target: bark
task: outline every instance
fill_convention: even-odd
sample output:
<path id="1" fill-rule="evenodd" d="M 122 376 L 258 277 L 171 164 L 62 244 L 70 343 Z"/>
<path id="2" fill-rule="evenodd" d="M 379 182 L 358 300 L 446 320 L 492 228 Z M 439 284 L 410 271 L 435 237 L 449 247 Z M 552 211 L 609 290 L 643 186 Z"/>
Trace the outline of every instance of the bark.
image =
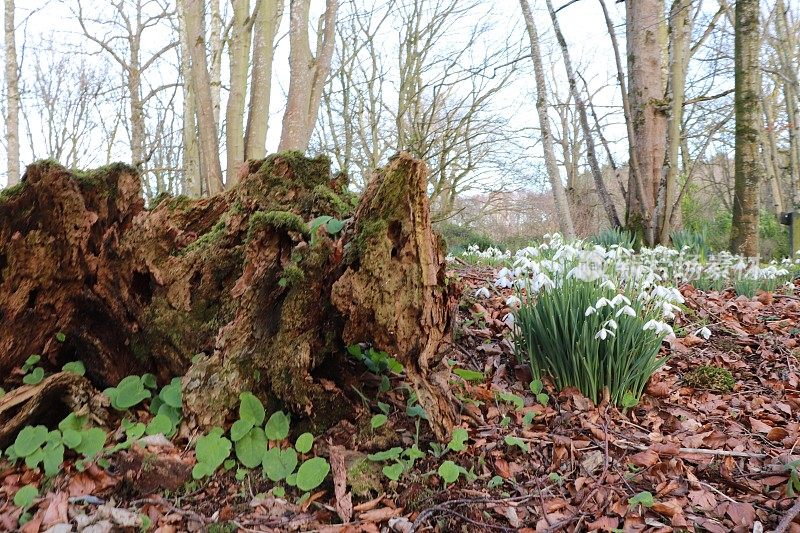
<path id="1" fill-rule="evenodd" d="M 290 81 L 279 146 L 280 151 L 291 150 L 306 151 L 317 119 L 323 88 L 329 74 L 334 45 L 334 28 L 338 5 L 338 0 L 326 0 L 326 10 L 320 21 L 317 33 L 317 43 L 316 54 L 312 55 L 309 41 L 308 28 L 310 0 L 290 0 L 290 58 Z"/>
<path id="2" fill-rule="evenodd" d="M 183 4 L 186 0 L 179 0 L 179 15 L 181 46 L 181 69 L 183 96 L 183 127 L 182 131 L 183 149 L 182 161 L 183 165 L 183 189 L 187 195 L 199 198 L 202 194 L 202 185 L 200 163 L 200 157 L 197 138 L 196 105 L 194 90 L 191 79 L 190 44 L 185 22 Z"/>
<path id="3" fill-rule="evenodd" d="M 782 82 L 787 114 L 789 133 L 789 165 L 788 174 L 793 181 L 792 186 L 793 195 L 792 200 L 794 207 L 800 206 L 800 83 L 792 56 L 797 52 L 797 38 L 796 31 L 790 30 L 786 6 L 783 0 L 777 0 L 776 5 L 775 30 L 780 43 L 776 47 L 781 68 Z"/>
<path id="4" fill-rule="evenodd" d="M 667 119 L 667 140 L 662 172 L 662 181 L 659 189 L 655 213 L 656 233 L 657 243 L 668 244 L 670 240 L 672 213 L 677 207 L 676 202 L 678 191 L 678 170 L 680 165 L 679 152 L 681 142 L 685 96 L 685 86 L 688 69 L 692 26 L 692 0 L 674 0 L 670 10 L 669 80 L 668 87 L 669 115 Z"/>
<path id="5" fill-rule="evenodd" d="M 761 78 L 759 62 L 760 41 L 759 24 L 759 0 L 738 0 L 735 7 L 735 154 L 733 218 L 731 237 L 731 251 L 750 257 L 757 257 L 759 253 L 758 213 L 759 207 L 759 189 L 764 171 L 759 151 L 759 129 L 763 124 L 760 114 L 761 86 Z"/>
<path id="6" fill-rule="evenodd" d="M 642 198 L 628 195 L 628 226 L 642 233 L 646 243 L 652 245 L 655 240 L 655 221 L 653 216 L 660 183 L 666 144 L 666 117 L 661 109 L 664 97 L 663 54 L 664 47 L 663 26 L 663 2 L 659 0 L 639 0 L 626 2 L 626 24 L 630 110 L 634 136 L 632 142 L 636 157 L 630 161 L 635 164 L 628 190 L 638 190 L 636 180 L 641 180 Z"/>
<path id="7" fill-rule="evenodd" d="M 571 93 L 579 116 L 581 128 L 585 138 L 588 163 L 594 180 L 597 193 L 603 206 L 608 220 L 612 227 L 620 227 L 621 223 L 612 198 L 606 187 L 599 164 L 596 157 L 594 141 L 592 135 L 584 102 L 578 89 L 574 70 L 571 63 L 568 47 L 561 31 L 556 14 L 553 8 L 551 0 L 545 0 L 553 24 L 557 40 L 561 49 Z"/>
<path id="8" fill-rule="evenodd" d="M 245 135 L 245 144 L 244 159 L 260 159 L 266 155 L 266 139 L 268 130 L 274 43 L 282 16 L 283 8 L 283 0 L 261 0 L 258 9 L 254 25 L 253 46 L 253 65 L 251 77 L 250 98 L 248 108 L 248 117 Z"/>
<path id="9" fill-rule="evenodd" d="M 547 109 L 546 95 L 547 91 L 540 49 L 537 29 L 527 0 L 520 0 L 520 3 L 529 37 L 537 91 L 536 107 L 540 125 L 541 139 L 548 176 L 553 193 L 557 216 L 561 233 L 568 239 L 575 239 L 575 234 L 571 214 L 553 149 L 553 139 Z"/>
<path id="10" fill-rule="evenodd" d="M 759 138 L 761 146 L 763 164 L 765 169 L 765 176 L 770 185 L 773 208 L 777 217 L 784 211 L 783 195 L 779 178 L 780 172 L 780 168 L 778 162 L 778 150 L 774 132 L 775 132 L 775 123 L 774 112 L 770 98 L 764 95 L 760 103 L 763 112 L 764 126 L 759 129 Z"/>
<path id="11" fill-rule="evenodd" d="M 91 383 L 101 389 L 131 374 L 154 373 L 162 383 L 183 374 L 184 409 L 192 422 L 204 427 L 221 424 L 243 390 L 251 390 L 268 401 L 277 401 L 321 426 L 353 413 L 344 383 L 364 371 L 347 360 L 345 346 L 363 341 L 396 357 L 404 366 L 438 437 L 445 440 L 455 420 L 445 365 L 440 364 L 450 345 L 458 287 L 446 280 L 443 241 L 431 230 L 425 165 L 402 153 L 374 175 L 348 226 L 334 237 L 321 228 L 311 236 L 306 222 L 320 215 L 348 218 L 355 204 L 341 176 L 331 176 L 328 158 L 306 159 L 294 151 L 244 164 L 238 186 L 207 199 L 165 198 L 149 211 L 145 210 L 135 169 L 121 165 L 75 175 L 51 162 L 28 166 L 23 185 L 0 197 L 0 347 L 0 375 L 7 376 L 32 353 L 41 353 L 44 367 L 59 368 L 70 359 L 83 359 Z"/>
<path id="12" fill-rule="evenodd" d="M 226 110 L 226 152 L 227 156 L 226 173 L 226 183 L 229 188 L 236 183 L 239 166 L 244 162 L 244 117 L 248 78 L 252 24 L 249 0 L 232 0 L 233 14 L 229 40 L 230 87 Z"/>
<path id="13" fill-rule="evenodd" d="M 186 0 L 181 4 L 184 11 L 183 15 L 189 39 L 191 63 L 191 83 L 195 97 L 197 121 L 199 135 L 202 172 L 210 194 L 216 194 L 224 189 L 219 151 L 219 143 L 217 135 L 217 122 L 214 118 L 214 104 L 206 57 L 204 33 L 204 5 L 203 0 Z"/>
<path id="14" fill-rule="evenodd" d="M 20 172 L 19 137 L 19 115 L 20 105 L 19 76 L 15 38 L 15 0 L 5 0 L 4 11 L 5 65 L 6 90 L 7 98 L 6 129 L 7 168 L 7 186 L 12 186 L 19 182 Z"/>
<path id="15" fill-rule="evenodd" d="M 223 41 L 222 26 L 223 22 L 220 10 L 220 0 L 210 0 L 210 29 L 208 39 L 209 46 L 210 66 L 208 70 L 210 89 L 214 121 L 215 125 L 220 123 L 221 95 L 221 86 L 222 88 L 221 76 L 223 45 Z M 205 6 L 202 12 L 204 19 L 205 11 Z"/>

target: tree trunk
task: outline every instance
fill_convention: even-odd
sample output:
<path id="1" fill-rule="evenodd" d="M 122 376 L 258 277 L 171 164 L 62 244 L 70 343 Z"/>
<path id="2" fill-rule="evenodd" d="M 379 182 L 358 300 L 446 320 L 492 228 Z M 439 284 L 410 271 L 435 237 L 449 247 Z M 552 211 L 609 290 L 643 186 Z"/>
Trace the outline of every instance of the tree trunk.
<path id="1" fill-rule="evenodd" d="M 20 107 L 19 76 L 17 60 L 15 37 L 15 0 L 5 0 L 4 13 L 5 60 L 6 93 L 7 97 L 6 132 L 7 158 L 7 186 L 12 186 L 19 182 L 20 175 L 19 134 L 19 111 Z"/>
<path id="2" fill-rule="evenodd" d="M 759 253 L 758 215 L 759 211 L 759 188 L 764 173 L 759 152 L 759 129 L 762 125 L 759 107 L 761 96 L 759 12 L 759 0 L 737 0 L 735 8 L 735 160 L 733 218 L 731 240 L 731 251 L 750 257 L 757 257 Z"/>
<path id="3" fill-rule="evenodd" d="M 236 183 L 239 168 L 244 161 L 244 117 L 248 78 L 252 24 L 250 17 L 250 9 L 249 0 L 232 0 L 233 14 L 229 40 L 230 89 L 226 109 L 226 152 L 227 156 L 226 173 L 226 183 L 229 188 Z"/>
<path id="4" fill-rule="evenodd" d="M 334 27 L 338 6 L 338 0 L 326 0 L 326 10 L 318 26 L 316 55 L 312 55 L 309 42 L 308 28 L 310 0 L 290 0 L 290 81 L 279 146 L 280 151 L 293 150 L 306 151 L 317 118 L 323 87 L 329 74 L 334 44 Z"/>
<path id="5" fill-rule="evenodd" d="M 637 157 L 630 159 L 638 165 L 632 172 L 628 191 L 638 191 L 636 180 L 641 180 L 642 198 L 628 194 L 628 226 L 642 233 L 646 244 L 653 245 L 655 240 L 655 221 L 653 215 L 660 183 L 666 144 L 666 117 L 661 109 L 664 97 L 663 57 L 664 43 L 663 31 L 664 25 L 663 0 L 639 0 L 626 2 L 626 27 L 628 60 L 629 98 L 634 136 L 632 145 Z"/>
<path id="6" fill-rule="evenodd" d="M 537 29 L 527 0 L 520 0 L 520 3 L 529 37 L 537 91 L 536 107 L 538 114 L 544 155 L 548 176 L 553 194 L 560 230 L 566 239 L 575 239 L 575 234 L 571 214 L 553 149 L 553 141 L 547 109 L 546 95 L 547 91 L 544 75 Z"/>
<path id="7" fill-rule="evenodd" d="M 315 425 L 338 420 L 353 410 L 346 381 L 365 370 L 346 357 L 346 345 L 365 342 L 401 361 L 437 436 L 445 440 L 455 420 L 446 364 L 441 364 L 449 349 L 456 309 L 457 285 L 446 280 L 443 242 L 431 229 L 424 164 L 402 153 L 374 175 L 349 224 L 332 236 L 323 225 L 312 234 L 306 222 L 318 216 L 348 217 L 355 204 L 341 177 L 332 177 L 328 158 L 306 159 L 293 151 L 243 165 L 239 186 L 206 199 L 165 198 L 149 211 L 145 210 L 135 169 L 119 165 L 75 175 L 52 162 L 28 166 L 22 189 L 0 198 L 0 344 L 0 375 L 7 376 L 32 353 L 42 354 L 43 365 L 55 369 L 72 359 L 84 360 L 88 378 L 98 387 L 113 385 L 129 374 L 154 373 L 162 383 L 183 374 L 184 410 L 193 422 L 204 427 L 222 423 L 244 389 L 310 417 Z"/>
<path id="8" fill-rule="evenodd" d="M 571 94 L 575 103 L 586 145 L 588 163 L 595 183 L 596 191 L 604 208 L 607 218 L 612 227 L 620 227 L 621 223 L 612 198 L 606 187 L 596 156 L 595 147 L 584 102 L 577 87 L 574 70 L 571 63 L 568 47 L 561 31 L 556 14 L 553 8 L 551 0 L 545 0 L 553 24 L 556 37 L 561 49 L 569 84 Z"/>
<path id="9" fill-rule="evenodd" d="M 214 117 L 214 105 L 206 57 L 203 23 L 204 17 L 204 5 L 203 0 L 186 0 L 181 4 L 184 11 L 183 15 L 189 38 L 191 62 L 191 80 L 195 97 L 200 144 L 201 167 L 207 184 L 207 191 L 212 195 L 224 190 L 219 150 L 219 143 L 217 135 L 217 123 Z"/>
<path id="10" fill-rule="evenodd" d="M 186 0 L 179 0 L 179 18 L 181 46 L 181 71 L 183 90 L 183 127 L 182 131 L 183 149 L 182 161 L 183 179 L 183 187 L 184 193 L 192 197 L 199 197 L 203 194 L 200 164 L 200 156 L 198 147 L 196 113 L 196 104 L 194 90 L 191 80 L 190 43 L 185 22 L 183 4 Z"/>
<path id="11" fill-rule="evenodd" d="M 250 97 L 246 130 L 245 135 L 245 144 L 244 159 L 260 159 L 266 155 L 266 139 L 268 130 L 274 43 L 282 16 L 283 8 L 283 0 L 261 0 L 255 22 L 253 41 L 253 65 L 251 77 Z"/>

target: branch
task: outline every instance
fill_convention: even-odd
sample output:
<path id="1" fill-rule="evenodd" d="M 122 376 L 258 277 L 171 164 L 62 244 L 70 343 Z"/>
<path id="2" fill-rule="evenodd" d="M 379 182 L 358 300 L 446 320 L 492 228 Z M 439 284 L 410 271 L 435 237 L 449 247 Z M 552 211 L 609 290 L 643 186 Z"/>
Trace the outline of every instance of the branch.
<path id="1" fill-rule="evenodd" d="M 684 105 L 687 105 L 707 101 L 717 99 L 728 95 L 734 93 L 735 89 L 730 89 L 714 95 L 697 97 L 690 99 L 685 100 Z"/>

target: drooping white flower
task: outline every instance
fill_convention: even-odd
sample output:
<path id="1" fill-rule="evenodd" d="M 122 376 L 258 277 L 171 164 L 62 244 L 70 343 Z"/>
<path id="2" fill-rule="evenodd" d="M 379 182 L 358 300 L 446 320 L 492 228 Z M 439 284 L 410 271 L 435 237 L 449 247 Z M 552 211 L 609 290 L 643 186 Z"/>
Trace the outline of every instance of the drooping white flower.
<path id="1" fill-rule="evenodd" d="M 488 298 L 492 295 L 491 294 L 488 288 L 484 287 L 482 287 L 475 291 L 475 297 L 484 298 Z"/>
<path id="2" fill-rule="evenodd" d="M 604 327 L 607 327 L 613 330 L 615 330 L 619 327 L 616 321 L 612 319 L 609 319 L 604 325 Z"/>
<path id="3" fill-rule="evenodd" d="M 703 338 L 707 340 L 711 335 L 711 331 L 708 327 L 704 326 L 695 332 L 695 336 L 698 336 Z"/>
<path id="4" fill-rule="evenodd" d="M 629 305 L 626 305 L 621 308 L 615 313 L 615 317 L 619 317 L 624 314 L 624 315 L 632 317 L 636 317 L 637 315 L 635 310 Z"/>
<path id="5" fill-rule="evenodd" d="M 601 283 L 600 287 L 603 288 L 611 290 L 616 290 L 616 286 L 614 284 L 610 279 L 607 279 Z"/>
<path id="6" fill-rule="evenodd" d="M 509 328 L 513 329 L 515 324 L 515 318 L 513 314 L 508 312 L 502 320 L 502 322 L 506 324 Z"/>
<path id="7" fill-rule="evenodd" d="M 505 303 L 507 307 L 512 308 L 519 308 L 521 305 L 521 299 L 514 295 L 511 295 L 506 299 Z"/>
<path id="8" fill-rule="evenodd" d="M 609 335 L 613 337 L 615 335 L 613 331 L 603 328 L 596 333 L 595 338 L 596 339 L 602 340 L 606 340 L 607 339 Z"/>
<path id="9" fill-rule="evenodd" d="M 611 299 L 611 304 L 616 307 L 623 303 L 628 306 L 632 303 L 631 302 L 625 295 L 621 294 L 618 294 Z"/>
<path id="10" fill-rule="evenodd" d="M 600 309 L 606 306 L 610 306 L 612 302 L 604 297 L 600 297 L 602 298 L 598 299 L 594 306 L 596 309 Z"/>
<path id="11" fill-rule="evenodd" d="M 585 316 L 587 317 L 597 312 L 597 311 L 594 306 L 589 306 L 585 311 Z"/>
<path id="12" fill-rule="evenodd" d="M 495 282 L 495 286 L 501 288 L 509 288 L 513 286 L 513 282 L 508 278 L 504 276 L 500 276 Z"/>

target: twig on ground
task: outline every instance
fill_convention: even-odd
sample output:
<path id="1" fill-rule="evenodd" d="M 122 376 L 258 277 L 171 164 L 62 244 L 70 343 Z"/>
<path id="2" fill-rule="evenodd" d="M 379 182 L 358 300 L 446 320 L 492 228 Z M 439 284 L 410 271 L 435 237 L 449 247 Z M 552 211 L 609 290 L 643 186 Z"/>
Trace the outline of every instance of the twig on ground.
<path id="1" fill-rule="evenodd" d="M 516 531 L 516 529 L 503 526 L 492 526 L 488 524 L 479 523 L 465 517 L 449 508 L 449 506 L 456 506 L 469 504 L 474 505 L 488 505 L 513 502 L 520 503 L 531 499 L 534 495 L 528 495 L 505 498 L 492 499 L 490 498 L 469 498 L 449 500 L 424 510 L 420 513 L 408 533 L 414 533 L 433 515 L 439 512 L 447 512 L 466 519 L 471 523 L 492 528 L 512 531 Z"/>
<path id="2" fill-rule="evenodd" d="M 800 497 L 798 497 L 794 504 L 787 512 L 781 520 L 773 533 L 784 533 L 787 531 L 794 520 L 800 513 Z"/>

